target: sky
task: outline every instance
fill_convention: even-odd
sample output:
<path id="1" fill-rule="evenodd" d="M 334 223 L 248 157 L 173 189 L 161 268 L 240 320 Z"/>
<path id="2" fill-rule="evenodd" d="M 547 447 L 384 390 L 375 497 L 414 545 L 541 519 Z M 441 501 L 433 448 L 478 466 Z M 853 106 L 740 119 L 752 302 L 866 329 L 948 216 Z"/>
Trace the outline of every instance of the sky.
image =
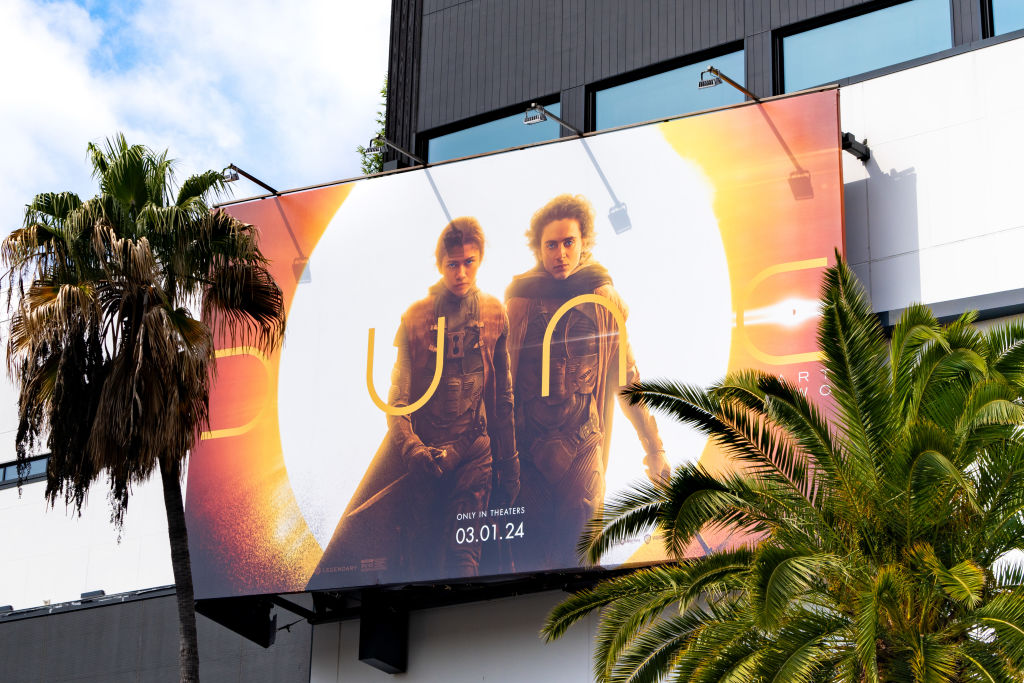
<path id="1" fill-rule="evenodd" d="M 356 146 L 371 139 L 387 67 L 390 3 L 386 0 L 294 0 L 287 4 L 263 0 L 233 3 L 204 0 L 82 0 L 74 1 L 0 0 L 0 127 L 6 138 L 0 157 L 0 234 L 20 226 L 26 204 L 39 192 L 71 190 L 85 197 L 95 194 L 85 147 L 122 131 L 130 143 L 140 143 L 176 158 L 179 180 L 196 171 L 225 168 L 231 162 L 279 190 L 360 176 Z M 233 185 L 236 199 L 263 193 L 259 187 L 243 179 Z"/>

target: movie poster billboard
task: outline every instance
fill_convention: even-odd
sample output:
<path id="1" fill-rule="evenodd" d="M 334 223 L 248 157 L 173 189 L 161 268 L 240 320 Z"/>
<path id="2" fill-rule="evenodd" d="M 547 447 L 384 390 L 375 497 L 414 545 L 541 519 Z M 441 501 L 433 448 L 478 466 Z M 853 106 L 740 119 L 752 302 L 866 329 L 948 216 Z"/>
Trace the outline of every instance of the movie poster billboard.
<path id="1" fill-rule="evenodd" d="M 220 345 L 210 427 L 190 459 L 186 509 L 197 598 L 451 580 L 576 568 L 579 530 L 607 496 L 696 459 L 715 470 L 730 464 L 693 430 L 619 401 L 619 389 L 638 379 L 669 378 L 698 385 L 711 383 L 733 370 L 756 367 L 785 376 L 814 397 L 828 394 L 814 351 L 820 281 L 843 241 L 838 90 L 824 91 L 230 205 L 232 215 L 261 229 L 262 247 L 285 294 L 288 316 L 285 345 L 267 356 L 255 348 Z M 645 537 L 615 548 L 602 560 L 605 566 L 665 559 L 658 538 Z M 700 554 L 729 540 L 700 536 L 688 552 Z"/>

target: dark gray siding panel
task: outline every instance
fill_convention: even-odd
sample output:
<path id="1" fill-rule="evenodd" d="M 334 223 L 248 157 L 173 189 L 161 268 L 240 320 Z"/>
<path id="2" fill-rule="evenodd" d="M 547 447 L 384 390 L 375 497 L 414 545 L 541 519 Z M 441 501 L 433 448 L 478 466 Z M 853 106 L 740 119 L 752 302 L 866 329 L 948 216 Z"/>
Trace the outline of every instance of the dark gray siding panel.
<path id="1" fill-rule="evenodd" d="M 436 14 L 423 16 L 422 27 L 423 60 L 421 66 L 421 96 L 419 100 L 417 128 L 423 130 L 425 121 L 429 119 L 427 108 L 435 103 L 441 97 L 438 88 L 440 76 L 443 70 L 441 59 L 446 47 L 441 40 L 435 25 L 439 22 Z"/>
<path id="2" fill-rule="evenodd" d="M 586 102 L 586 92 L 585 87 L 581 85 L 562 91 L 561 96 L 561 117 L 575 127 L 582 130 L 585 124 Z M 563 135 L 570 135 L 572 131 L 566 130 L 562 130 Z"/>
<path id="3" fill-rule="evenodd" d="M 953 39 L 954 45 L 964 45 L 982 39 L 982 24 L 981 3 L 977 0 L 952 0 L 953 24 Z"/>
<path id="4" fill-rule="evenodd" d="M 669 18 L 674 4 L 665 0 L 658 0 L 657 5 L 654 11 L 653 28 L 651 39 L 651 61 L 656 63 L 670 58 L 674 56 L 671 50 L 669 41 L 670 37 Z"/>
<path id="5" fill-rule="evenodd" d="M 424 11 L 425 14 L 450 8 L 465 3 L 467 0 L 425 0 Z"/>
<path id="6" fill-rule="evenodd" d="M 436 70 L 430 58 L 434 46 L 429 46 L 425 54 L 421 49 L 421 30 L 423 18 L 423 0 L 394 0 L 392 8 L 386 119 L 386 137 L 406 149 L 412 148 L 417 127 L 421 74 L 433 74 Z"/>
<path id="7" fill-rule="evenodd" d="M 745 54 L 745 66 L 747 86 L 749 90 L 760 97 L 770 96 L 773 91 L 773 78 L 772 55 L 773 47 L 771 34 L 768 30 L 748 37 L 744 42 Z"/>
<path id="8" fill-rule="evenodd" d="M 123 681 L 150 681 L 168 683 L 178 680 L 178 645 L 176 604 L 173 595 L 95 607 L 0 623 L 0 676 L 5 683 L 74 681 L 78 683 L 105 683 Z M 202 680 L 245 683 L 309 680 L 311 628 L 304 620 L 278 632 L 276 644 L 265 650 L 199 614 L 197 620 L 200 649 L 200 672 Z M 284 613 L 278 617 L 284 624 L 294 621 L 293 614 Z"/>
<path id="9" fill-rule="evenodd" d="M 520 106 L 533 99 L 567 92 L 637 71 L 650 70 L 742 41 L 746 47 L 747 86 L 760 95 L 772 94 L 772 43 L 774 32 L 792 25 L 869 4 L 872 0 L 393 0 L 393 14 L 400 17 L 418 9 L 418 21 L 393 19 L 393 31 L 419 32 L 414 39 L 392 39 L 392 87 L 388 101 L 402 106 L 393 118 L 389 106 L 389 134 L 403 125 L 396 119 L 404 117 L 405 128 L 428 131 L 467 119 Z M 967 44 L 982 37 L 979 0 L 952 0 L 954 44 Z M 395 66 L 404 60 L 416 63 L 415 76 L 398 77 Z M 399 44 L 413 50 L 411 57 L 394 52 Z M 396 132 L 392 138 L 412 143 L 405 133 Z"/>

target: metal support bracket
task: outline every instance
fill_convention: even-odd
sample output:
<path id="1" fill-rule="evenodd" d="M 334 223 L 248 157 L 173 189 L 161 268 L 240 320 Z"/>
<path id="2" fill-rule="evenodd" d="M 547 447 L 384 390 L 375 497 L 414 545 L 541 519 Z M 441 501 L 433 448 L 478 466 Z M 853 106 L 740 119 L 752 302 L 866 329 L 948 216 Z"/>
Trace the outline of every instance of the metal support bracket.
<path id="1" fill-rule="evenodd" d="M 871 158 L 871 149 L 863 142 L 858 141 L 852 133 L 846 132 L 842 132 L 842 149 L 848 152 L 861 161 L 866 163 Z"/>
<path id="2" fill-rule="evenodd" d="M 195 606 L 197 612 L 261 646 L 268 649 L 275 641 L 277 630 L 277 615 L 270 615 L 274 605 L 271 599 L 264 596 L 205 599 L 196 601 Z"/>
<path id="3" fill-rule="evenodd" d="M 409 622 L 409 608 L 394 591 L 385 591 L 374 589 L 365 589 L 362 594 L 362 609 L 360 617 L 359 660 L 389 674 L 403 673 L 407 670 Z"/>

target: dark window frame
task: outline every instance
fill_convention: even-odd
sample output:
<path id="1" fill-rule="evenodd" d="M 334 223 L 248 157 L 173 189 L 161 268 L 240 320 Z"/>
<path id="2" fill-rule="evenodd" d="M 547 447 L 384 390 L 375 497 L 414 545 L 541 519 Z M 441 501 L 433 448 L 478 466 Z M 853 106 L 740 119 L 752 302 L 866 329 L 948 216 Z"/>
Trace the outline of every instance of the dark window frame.
<path id="1" fill-rule="evenodd" d="M 658 75 L 684 67 L 711 61 L 717 57 L 736 52 L 743 52 L 745 57 L 745 41 L 741 39 L 653 64 L 587 84 L 585 88 L 584 132 L 597 132 L 596 124 L 597 114 L 597 92 Z M 743 85 L 749 89 L 747 83 L 748 75 L 744 69 Z M 680 112 L 680 116 L 692 112 Z"/>
<path id="2" fill-rule="evenodd" d="M 995 34 L 994 21 L 994 13 L 993 0 L 979 0 L 980 3 L 982 39 L 992 38 Z"/>
<path id="3" fill-rule="evenodd" d="M 1006 37 L 1011 37 L 1009 39 L 1024 37 L 1024 27 L 999 34 L 995 33 L 995 12 L 993 0 L 979 0 L 981 7 L 982 39 L 985 40 L 994 38 L 1003 39 Z"/>
<path id="4" fill-rule="evenodd" d="M 784 54 L 783 43 L 785 38 L 829 25 L 835 24 L 913 1 L 914 0 L 878 0 L 874 2 L 866 3 L 843 9 L 784 26 L 772 31 L 772 93 L 776 95 L 785 94 L 784 69 Z M 955 45 L 955 0 L 947 0 L 950 20 L 950 48 L 944 50 L 861 73 L 855 74 L 836 80 L 840 85 L 867 79 L 867 75 L 875 76 L 896 71 L 909 66 L 934 61 L 938 55 L 944 55 L 960 46 Z M 991 0 L 981 0 L 987 4 Z"/>
<path id="5" fill-rule="evenodd" d="M 0 463 L 0 490 L 19 486 L 28 483 L 41 480 L 45 480 L 46 476 L 45 466 L 42 473 L 27 476 L 23 479 L 16 476 L 10 479 L 3 478 L 7 467 L 18 465 L 18 460 L 13 460 Z M 46 454 L 39 456 L 35 456 L 26 459 L 27 463 L 39 461 L 48 461 L 50 455 Z"/>
<path id="6" fill-rule="evenodd" d="M 429 142 L 435 138 L 469 129 L 477 126 L 489 123 L 517 114 L 524 115 L 529 105 L 535 103 L 547 107 L 560 102 L 560 93 L 539 98 L 535 98 L 528 101 L 479 114 L 423 131 L 417 131 L 415 141 L 415 154 L 429 163 L 443 163 L 451 160 L 446 160 L 434 162 L 429 159 Z"/>

